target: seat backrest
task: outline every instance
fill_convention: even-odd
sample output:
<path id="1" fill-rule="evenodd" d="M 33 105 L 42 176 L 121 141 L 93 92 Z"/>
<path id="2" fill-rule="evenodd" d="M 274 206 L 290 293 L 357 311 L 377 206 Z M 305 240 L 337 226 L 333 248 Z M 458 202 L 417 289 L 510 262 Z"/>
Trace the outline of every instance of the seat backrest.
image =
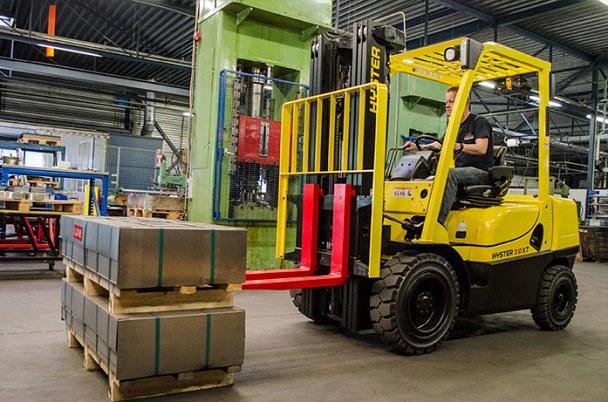
<path id="1" fill-rule="evenodd" d="M 504 146 L 494 146 L 493 150 L 494 166 L 504 166 L 505 164 L 505 155 L 507 148 L 507 147 L 503 145 Z"/>

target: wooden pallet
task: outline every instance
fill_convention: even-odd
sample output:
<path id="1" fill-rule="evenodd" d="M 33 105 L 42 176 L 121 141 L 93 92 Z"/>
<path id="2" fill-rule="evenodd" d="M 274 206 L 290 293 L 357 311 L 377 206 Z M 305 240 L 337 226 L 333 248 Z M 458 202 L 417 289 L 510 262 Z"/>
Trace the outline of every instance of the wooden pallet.
<path id="1" fill-rule="evenodd" d="M 101 369 L 108 376 L 110 401 L 118 401 L 172 394 L 229 386 L 234 383 L 233 374 L 241 371 L 241 366 L 234 366 L 218 369 L 203 370 L 127 380 L 118 380 L 113 372 L 109 368 L 94 352 L 74 330 L 67 327 L 68 344 L 69 348 L 83 348 L 84 354 L 84 366 L 89 371 Z"/>
<path id="2" fill-rule="evenodd" d="M 31 202 L 30 210 L 46 210 L 64 214 L 74 214 L 78 215 L 82 214 L 83 210 L 82 202 L 77 201 L 65 200 L 51 200 L 53 201 L 35 202 Z"/>
<path id="3" fill-rule="evenodd" d="M 76 282 L 83 283 L 86 295 L 107 297 L 109 310 L 113 313 L 139 313 L 191 309 L 216 308 L 226 308 L 233 307 L 233 292 L 242 290 L 240 284 L 211 285 L 202 287 L 192 286 L 183 286 L 143 289 L 121 289 L 104 278 L 69 259 L 64 258 L 64 263 L 66 267 L 66 277 L 69 282 Z"/>
<path id="4" fill-rule="evenodd" d="M 54 200 L 42 201 L 41 202 L 29 200 L 0 199 L 0 212 L 8 212 L 33 213 L 41 211 L 64 214 L 82 214 L 82 203 L 77 201 Z"/>
<path id="5" fill-rule="evenodd" d="M 30 200 L 22 200 L 8 199 L 2 198 L 0 201 L 0 212 L 9 211 L 26 213 L 30 211 Z"/>
<path id="6" fill-rule="evenodd" d="M 178 220 L 183 216 L 183 211 L 155 210 L 151 210 L 140 208 L 127 208 L 127 215 L 130 217 L 158 218 Z"/>
<path id="7" fill-rule="evenodd" d="M 61 146 L 61 139 L 58 137 L 44 135 L 32 134 L 22 134 L 17 141 L 18 143 L 33 144 L 55 146 Z"/>
<path id="8" fill-rule="evenodd" d="M 37 187 L 42 187 L 59 188 L 60 184 L 60 182 L 41 179 L 28 179 L 28 183 L 32 186 Z"/>

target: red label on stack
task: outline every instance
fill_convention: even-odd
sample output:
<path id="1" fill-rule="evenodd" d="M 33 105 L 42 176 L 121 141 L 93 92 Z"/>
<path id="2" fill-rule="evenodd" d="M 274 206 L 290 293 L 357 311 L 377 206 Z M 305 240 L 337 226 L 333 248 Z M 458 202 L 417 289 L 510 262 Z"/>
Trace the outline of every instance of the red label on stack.
<path id="1" fill-rule="evenodd" d="M 82 226 L 81 226 L 74 224 L 73 236 L 75 240 L 82 241 L 83 230 Z"/>

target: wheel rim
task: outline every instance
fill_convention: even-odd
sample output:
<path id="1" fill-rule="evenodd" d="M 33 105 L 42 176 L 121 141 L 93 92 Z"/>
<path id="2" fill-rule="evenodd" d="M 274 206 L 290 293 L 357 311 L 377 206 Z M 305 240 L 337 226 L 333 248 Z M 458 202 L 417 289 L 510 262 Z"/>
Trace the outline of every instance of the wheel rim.
<path id="1" fill-rule="evenodd" d="M 450 309 L 450 299 L 449 288 L 443 278 L 433 273 L 434 274 L 427 274 L 412 283 L 408 289 L 407 296 L 404 301 L 406 303 L 404 311 L 408 311 L 407 323 L 410 331 L 414 333 L 417 337 L 424 338 L 432 337 L 436 335 L 439 328 L 445 323 L 445 319 Z"/>
<path id="2" fill-rule="evenodd" d="M 560 319 L 566 318 L 568 316 L 570 309 L 572 297 L 572 289 L 570 285 L 567 281 L 562 281 L 558 283 L 553 294 L 552 301 L 552 310 L 555 316 Z"/>

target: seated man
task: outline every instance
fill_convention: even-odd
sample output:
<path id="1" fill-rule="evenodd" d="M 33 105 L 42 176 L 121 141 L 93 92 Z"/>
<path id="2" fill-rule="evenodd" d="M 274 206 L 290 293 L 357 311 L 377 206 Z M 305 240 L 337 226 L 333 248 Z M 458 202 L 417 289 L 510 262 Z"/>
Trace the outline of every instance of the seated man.
<path id="1" fill-rule="evenodd" d="M 494 165 L 492 131 L 490 123 L 483 117 L 471 113 L 469 109 L 469 101 L 467 101 L 457 137 L 454 150 L 455 168 L 448 170 L 448 176 L 438 220 L 443 225 L 456 198 L 458 187 L 462 185 L 468 185 L 483 184 L 487 178 L 487 171 Z M 451 114 L 453 105 L 458 91 L 458 87 L 451 87 L 446 90 L 445 103 L 448 118 Z M 399 149 L 406 150 L 416 150 L 416 145 L 409 140 Z M 437 148 L 441 148 L 442 144 L 437 141 L 421 147 L 431 146 Z M 417 229 L 422 228 L 422 223 L 412 226 Z"/>

